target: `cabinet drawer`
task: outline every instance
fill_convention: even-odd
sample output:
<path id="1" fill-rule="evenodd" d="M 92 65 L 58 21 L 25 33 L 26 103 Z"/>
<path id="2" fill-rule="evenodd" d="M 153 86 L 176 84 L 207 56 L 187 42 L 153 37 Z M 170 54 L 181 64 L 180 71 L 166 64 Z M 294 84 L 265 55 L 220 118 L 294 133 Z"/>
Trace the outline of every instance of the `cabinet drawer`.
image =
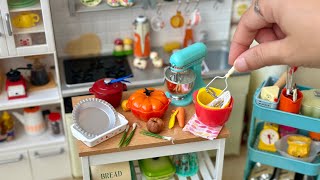
<path id="1" fill-rule="evenodd" d="M 0 173 L 1 179 L 10 180 L 15 180 L 19 179 L 28 180 L 32 180 L 31 167 L 30 169 L 29 159 L 27 151 L 17 151 L 13 153 L 1 153 L 0 158 Z"/>
<path id="2" fill-rule="evenodd" d="M 51 179 L 66 178 L 70 178 L 71 176 L 71 172 L 68 154 L 67 149 L 65 144 L 60 144 L 62 145 L 57 145 L 38 148 L 30 149 L 29 152 L 31 166 L 33 175 L 35 180 Z"/>

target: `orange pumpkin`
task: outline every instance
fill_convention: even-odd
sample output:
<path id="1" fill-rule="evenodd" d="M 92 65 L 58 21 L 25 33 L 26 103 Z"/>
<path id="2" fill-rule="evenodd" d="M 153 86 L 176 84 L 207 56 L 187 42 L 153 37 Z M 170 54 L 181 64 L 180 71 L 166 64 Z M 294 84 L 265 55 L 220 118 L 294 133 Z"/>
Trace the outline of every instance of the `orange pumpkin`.
<path id="1" fill-rule="evenodd" d="M 131 109 L 132 113 L 138 118 L 145 121 L 149 120 L 151 118 L 161 118 L 164 114 L 166 110 L 167 110 L 170 103 L 170 100 L 168 99 L 163 91 L 154 89 L 155 88 L 147 88 L 143 89 L 140 89 L 135 92 L 129 97 L 127 105 L 128 108 Z"/>

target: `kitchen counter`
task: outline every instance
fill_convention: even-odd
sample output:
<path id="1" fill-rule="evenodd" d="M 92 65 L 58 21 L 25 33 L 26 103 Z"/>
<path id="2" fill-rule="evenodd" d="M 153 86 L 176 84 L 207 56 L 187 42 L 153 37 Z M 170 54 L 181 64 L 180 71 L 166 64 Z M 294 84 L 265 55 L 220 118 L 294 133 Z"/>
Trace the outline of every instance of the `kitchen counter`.
<path id="1" fill-rule="evenodd" d="M 203 73 L 203 79 L 210 79 L 216 76 L 222 76 L 226 74 L 230 67 L 227 63 L 228 59 L 227 60 L 228 50 L 228 44 L 224 41 L 219 42 L 213 42 L 207 43 L 208 51 L 208 55 L 205 60 L 206 64 L 207 64 L 210 71 Z M 155 86 L 164 84 L 164 75 L 163 77 L 164 68 L 154 68 L 150 60 L 145 70 L 140 70 L 134 67 L 133 66 L 133 62 L 134 56 L 128 56 L 128 61 L 134 77 L 129 80 L 132 82 L 127 84 L 128 89 L 150 86 Z M 92 86 L 93 82 L 75 86 L 69 88 L 65 81 L 65 76 L 64 71 L 63 62 L 59 62 L 59 66 L 61 79 L 61 85 L 62 93 L 63 97 L 71 97 L 73 96 L 89 94 L 89 88 Z M 153 48 L 153 51 L 157 51 L 160 57 L 164 59 L 165 64 L 169 64 L 170 54 L 163 51 L 163 48 Z M 248 74 L 249 73 L 241 73 L 235 72 L 232 76 L 236 76 Z M 214 51 L 216 53 L 210 53 Z M 220 54 L 217 54 L 218 51 Z"/>

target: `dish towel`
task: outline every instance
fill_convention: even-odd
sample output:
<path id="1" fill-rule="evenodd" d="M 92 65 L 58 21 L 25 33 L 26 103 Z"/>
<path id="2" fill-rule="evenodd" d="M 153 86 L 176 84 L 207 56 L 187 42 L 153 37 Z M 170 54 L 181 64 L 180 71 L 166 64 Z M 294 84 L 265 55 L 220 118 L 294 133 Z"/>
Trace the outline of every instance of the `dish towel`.
<path id="1" fill-rule="evenodd" d="M 183 129 L 183 131 L 188 131 L 197 136 L 211 140 L 215 139 L 219 134 L 223 126 L 214 127 L 210 127 L 204 124 L 200 121 L 196 115 L 195 113 L 188 122 Z"/>

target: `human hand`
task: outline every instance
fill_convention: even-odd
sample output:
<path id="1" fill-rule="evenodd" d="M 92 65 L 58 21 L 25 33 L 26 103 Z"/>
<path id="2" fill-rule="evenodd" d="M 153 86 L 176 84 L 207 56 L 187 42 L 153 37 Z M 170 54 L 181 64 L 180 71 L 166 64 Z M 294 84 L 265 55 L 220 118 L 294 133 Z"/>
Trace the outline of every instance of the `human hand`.
<path id="1" fill-rule="evenodd" d="M 241 18 L 231 43 L 229 57 L 229 64 L 234 64 L 236 69 L 241 72 L 258 69 L 265 66 L 285 64 L 291 66 L 320 67 L 320 35 L 317 34 L 320 32 L 320 12 L 317 7 L 320 7 L 320 1 L 316 0 L 301 1 L 299 0 L 258 0 L 258 5 L 261 15 L 254 10 L 254 6 L 257 0 L 255 0 L 247 11 Z M 249 49 L 250 46 L 254 39 L 261 44 Z"/>

